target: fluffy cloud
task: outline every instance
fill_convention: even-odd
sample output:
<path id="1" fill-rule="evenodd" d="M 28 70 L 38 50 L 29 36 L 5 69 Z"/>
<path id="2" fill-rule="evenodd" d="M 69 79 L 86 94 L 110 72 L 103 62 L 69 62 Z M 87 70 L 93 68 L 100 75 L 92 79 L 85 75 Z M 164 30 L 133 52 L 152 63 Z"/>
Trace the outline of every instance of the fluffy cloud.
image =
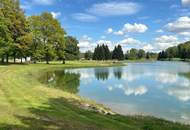
<path id="1" fill-rule="evenodd" d="M 114 35 L 123 36 L 124 34 L 124 32 L 120 30 L 116 32 L 114 32 Z"/>
<path id="2" fill-rule="evenodd" d="M 59 18 L 57 17 L 61 16 L 61 12 L 51 12 L 51 13 L 54 18 Z"/>
<path id="3" fill-rule="evenodd" d="M 111 28 L 108 29 L 110 30 L 106 32 L 110 32 L 107 34 L 109 34 L 113 33 L 114 35 L 122 36 L 128 33 L 145 33 L 148 29 L 148 28 L 145 24 L 141 24 L 135 23 L 134 24 L 126 23 L 121 30 L 114 32 L 113 31 L 113 29 Z"/>
<path id="4" fill-rule="evenodd" d="M 79 46 L 81 51 L 84 52 L 88 50 L 92 50 L 94 46 L 92 42 L 92 38 L 86 35 L 84 35 L 79 41 L 79 45 L 77 46 Z"/>
<path id="5" fill-rule="evenodd" d="M 128 44 L 140 44 L 141 42 L 140 41 L 133 38 L 127 38 L 123 40 L 117 43 L 120 44 L 125 45 Z"/>
<path id="6" fill-rule="evenodd" d="M 132 2 L 107 2 L 103 3 L 100 3 L 92 5 L 92 7 L 88 9 L 87 8 L 87 12 L 101 16 L 112 16 L 127 15 L 131 15 L 136 13 L 140 11 L 142 7 L 140 4 Z"/>
<path id="7" fill-rule="evenodd" d="M 92 15 L 87 14 L 83 13 L 74 13 L 76 14 L 72 14 L 72 18 L 82 22 L 93 22 L 98 20 L 98 18 Z"/>
<path id="8" fill-rule="evenodd" d="M 107 34 L 111 34 L 113 31 L 113 29 L 112 28 L 108 28 L 107 30 Z"/>
<path id="9" fill-rule="evenodd" d="M 84 52 L 88 50 L 89 50 L 93 51 L 95 47 L 99 44 L 99 45 L 104 44 L 108 45 L 108 46 L 110 49 L 114 49 L 112 48 L 114 47 L 112 42 L 108 40 L 102 40 L 92 41 L 94 40 L 90 37 L 86 35 L 83 35 L 81 39 L 79 41 L 79 45 L 78 46 L 80 47 L 80 51 Z"/>
<path id="10" fill-rule="evenodd" d="M 139 24 L 135 23 L 135 24 L 126 23 L 123 28 L 123 32 L 128 33 L 128 32 L 131 33 L 129 32 L 136 33 L 143 33 L 147 31 L 148 29 L 148 27 L 147 26 L 143 24 Z"/>
<path id="11" fill-rule="evenodd" d="M 186 16 L 187 17 L 181 17 L 176 20 L 176 21 L 169 23 L 166 25 L 166 29 L 171 32 L 178 33 L 185 32 L 189 32 L 190 30 L 190 18 Z"/>
<path id="12" fill-rule="evenodd" d="M 161 29 L 155 31 L 158 33 L 161 33 L 165 32 Z"/>
<path id="13" fill-rule="evenodd" d="M 190 5 L 190 0 L 182 0 L 182 5 L 186 6 Z"/>
<path id="14" fill-rule="evenodd" d="M 170 35 L 162 35 L 162 36 L 155 38 L 155 43 L 154 44 L 155 48 L 157 48 L 159 50 L 163 50 L 169 47 L 174 46 L 178 44 L 179 44 L 178 38 L 174 36 Z"/>
<path id="15" fill-rule="evenodd" d="M 147 45 L 144 45 L 142 49 L 148 52 L 149 51 L 153 51 L 155 48 L 154 49 L 153 45 L 149 44 L 145 44 Z"/>
<path id="16" fill-rule="evenodd" d="M 170 35 L 163 35 L 157 38 L 155 38 L 155 41 L 159 43 L 167 43 L 176 42 L 178 40 L 177 37 Z"/>

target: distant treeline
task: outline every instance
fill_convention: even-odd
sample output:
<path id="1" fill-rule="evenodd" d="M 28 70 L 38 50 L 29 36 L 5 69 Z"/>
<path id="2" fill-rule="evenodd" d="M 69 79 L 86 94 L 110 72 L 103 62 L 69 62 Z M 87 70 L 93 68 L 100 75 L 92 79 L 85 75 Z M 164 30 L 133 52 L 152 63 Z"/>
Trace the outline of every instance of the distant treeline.
<path id="1" fill-rule="evenodd" d="M 114 50 L 112 51 L 110 51 L 107 45 L 103 44 L 101 45 L 97 45 L 97 46 L 94 50 L 94 52 L 88 51 L 84 54 L 85 58 L 85 59 L 90 60 L 90 59 L 97 60 L 126 60 L 124 59 L 128 60 L 132 60 L 145 59 L 157 59 L 157 53 L 147 52 L 143 51 L 145 50 L 140 49 L 140 50 L 132 48 L 132 49 L 128 51 L 124 54 L 123 50 L 121 46 L 122 45 L 115 46 Z"/>
<path id="2" fill-rule="evenodd" d="M 27 17 L 25 16 L 24 12 L 20 7 L 19 0 L 0 0 L 0 54 L 1 62 L 4 63 L 4 62 L 8 63 L 10 59 L 15 59 L 12 61 L 16 62 L 16 59 L 21 59 L 21 63 L 23 58 L 27 59 L 28 56 L 35 64 L 38 61 L 45 61 L 48 63 L 52 60 L 62 60 L 64 64 L 66 59 L 71 60 L 75 59 L 79 59 L 79 47 L 77 46 L 78 42 L 75 38 L 71 36 L 67 36 L 65 30 L 61 26 L 58 20 L 53 18 L 53 16 L 49 13 L 41 13 L 43 14 Z"/>
<path id="3" fill-rule="evenodd" d="M 146 52 L 142 49 L 138 49 L 140 50 L 132 48 L 131 50 L 127 51 L 125 55 L 125 59 L 130 60 L 146 59 L 156 59 L 158 55 L 157 54 L 157 53 L 150 52 Z"/>
<path id="4" fill-rule="evenodd" d="M 173 58 L 179 58 L 184 60 L 189 59 L 190 59 L 190 41 L 182 44 L 180 44 L 177 46 L 171 47 L 165 50 L 166 51 L 161 51 L 158 55 L 158 60 L 160 60 L 169 59 L 169 60 Z"/>

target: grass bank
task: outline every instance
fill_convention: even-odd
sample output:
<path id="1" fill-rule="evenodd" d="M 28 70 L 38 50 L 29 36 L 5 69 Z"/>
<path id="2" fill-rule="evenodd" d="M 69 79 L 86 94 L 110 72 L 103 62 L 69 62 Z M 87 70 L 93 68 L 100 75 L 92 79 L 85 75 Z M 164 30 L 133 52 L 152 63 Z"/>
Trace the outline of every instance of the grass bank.
<path id="1" fill-rule="evenodd" d="M 50 88 L 40 83 L 37 78 L 41 72 L 42 74 L 44 70 L 49 70 L 57 68 L 57 69 L 69 67 L 88 67 L 111 66 L 122 65 L 122 63 L 104 62 L 98 62 L 82 61 L 80 62 L 69 62 L 64 65 L 59 64 L 56 62 L 49 65 L 42 64 L 30 65 L 18 65 L 0 66 L 0 129 L 5 130 L 189 130 L 190 126 L 183 125 L 178 123 L 174 123 L 151 117 L 133 116 L 126 116 L 106 114 L 102 114 L 98 112 L 84 109 L 90 105 L 97 110 L 108 111 L 110 110 L 96 104 L 95 102 L 84 99 L 72 94 L 54 88 Z"/>

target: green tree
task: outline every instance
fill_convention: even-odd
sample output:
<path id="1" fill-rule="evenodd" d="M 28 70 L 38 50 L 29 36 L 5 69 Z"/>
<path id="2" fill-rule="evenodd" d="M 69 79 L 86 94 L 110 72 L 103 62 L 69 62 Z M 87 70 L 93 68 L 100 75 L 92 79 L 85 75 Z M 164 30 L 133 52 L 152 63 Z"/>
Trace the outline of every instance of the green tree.
<path id="1" fill-rule="evenodd" d="M 47 64 L 49 64 L 49 61 L 53 59 L 57 54 L 58 58 L 58 59 L 62 59 L 64 64 L 64 51 L 63 51 L 65 47 L 64 38 L 65 32 L 62 28 L 60 23 L 55 19 L 53 17 L 50 13 L 45 12 L 38 16 L 33 16 L 29 18 L 29 21 L 32 34 L 32 42 L 31 46 L 32 52 L 32 59 L 36 62 L 37 59 L 43 57 L 46 61 Z"/>
<path id="2" fill-rule="evenodd" d="M 12 43 L 13 41 L 11 37 L 11 33 L 8 28 L 8 22 L 4 16 L 1 10 L 0 11 L 0 56 L 2 59 L 2 63 L 4 63 L 4 59 L 5 55 L 9 55 L 10 54 L 10 50 L 12 46 Z M 7 61 L 8 63 L 8 60 Z"/>
<path id="3" fill-rule="evenodd" d="M 91 60 L 93 57 L 93 53 L 90 51 L 86 51 L 88 52 L 85 52 L 84 56 L 86 60 Z"/>
<path id="4" fill-rule="evenodd" d="M 9 56 L 12 55 L 13 55 L 15 61 L 16 56 L 21 54 L 18 53 L 23 51 L 19 48 L 20 45 L 18 44 L 22 44 L 20 38 L 28 34 L 29 30 L 28 28 L 28 24 L 25 16 L 23 11 L 20 7 L 20 5 L 19 0 L 2 0 L 0 1 L 1 7 L 1 11 L 4 17 L 7 21 L 7 26 L 10 32 L 11 32 L 11 37 L 13 40 L 12 50 L 8 53 L 7 52 L 6 57 L 8 63 Z"/>
<path id="5" fill-rule="evenodd" d="M 78 60 L 79 58 L 79 52 L 80 54 L 78 45 L 79 44 L 78 40 L 75 38 L 71 36 L 67 36 L 65 40 L 65 56 L 67 60 Z"/>
<path id="6" fill-rule="evenodd" d="M 138 59 L 140 59 L 145 58 L 146 54 L 144 50 L 142 49 L 139 50 L 137 56 L 138 54 Z"/>
<path id="7" fill-rule="evenodd" d="M 113 51 L 112 58 L 112 59 L 119 60 L 124 60 L 124 56 L 123 51 L 121 45 L 119 45 L 115 47 Z"/>

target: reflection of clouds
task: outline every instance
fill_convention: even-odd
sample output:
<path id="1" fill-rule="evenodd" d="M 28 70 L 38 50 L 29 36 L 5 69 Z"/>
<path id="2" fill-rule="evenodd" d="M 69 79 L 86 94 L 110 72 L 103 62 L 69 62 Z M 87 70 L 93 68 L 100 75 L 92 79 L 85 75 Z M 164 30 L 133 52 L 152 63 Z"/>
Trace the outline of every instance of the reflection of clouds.
<path id="1" fill-rule="evenodd" d="M 170 88 L 168 91 L 168 93 L 169 95 L 177 97 L 178 99 L 185 102 L 190 100 L 190 86 L 188 87 L 178 87 Z"/>
<path id="2" fill-rule="evenodd" d="M 144 95 L 148 90 L 146 87 L 142 86 L 138 87 L 129 87 L 125 88 L 125 95 L 129 96 L 132 95 L 138 96 L 139 95 Z"/>
<path id="3" fill-rule="evenodd" d="M 160 82 L 166 84 L 167 83 L 171 83 L 169 84 L 177 82 L 178 78 L 177 74 L 163 73 L 157 73 L 159 74 L 155 75 L 155 79 Z"/>
<path id="4" fill-rule="evenodd" d="M 129 73 L 130 72 L 126 73 L 123 73 L 123 75 L 122 79 L 123 79 L 127 81 L 131 82 L 140 78 L 140 76 L 143 76 L 139 74 Z"/>
<path id="5" fill-rule="evenodd" d="M 129 96 L 133 95 L 136 96 L 140 96 L 146 94 L 148 91 L 147 87 L 143 86 L 133 87 L 124 86 L 123 84 L 120 84 L 116 85 L 114 87 L 110 86 L 108 88 L 109 91 L 113 91 L 115 89 L 119 89 L 123 90 L 125 95 Z"/>
<path id="6" fill-rule="evenodd" d="M 180 84 L 185 87 L 190 87 L 190 81 L 188 79 L 184 79 L 184 81 Z"/>
<path id="7" fill-rule="evenodd" d="M 108 88 L 109 91 L 112 91 L 113 89 L 112 85 L 111 87 L 110 85 Z"/>

